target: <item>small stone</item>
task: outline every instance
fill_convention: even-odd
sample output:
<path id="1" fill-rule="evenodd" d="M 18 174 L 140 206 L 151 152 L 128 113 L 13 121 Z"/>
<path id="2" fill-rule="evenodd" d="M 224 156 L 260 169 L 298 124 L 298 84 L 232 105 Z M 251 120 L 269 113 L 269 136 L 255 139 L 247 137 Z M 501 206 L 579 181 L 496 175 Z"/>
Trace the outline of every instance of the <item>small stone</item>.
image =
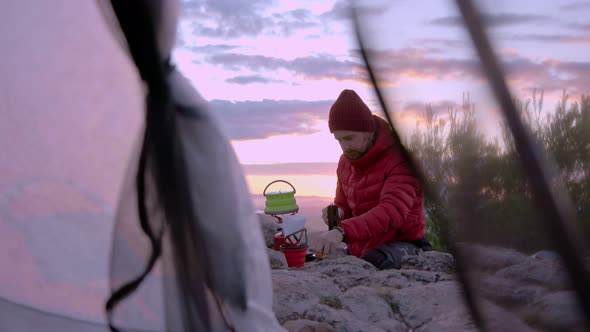
<path id="1" fill-rule="evenodd" d="M 435 251 L 427 251 L 417 255 L 409 255 L 402 257 L 401 269 L 410 269 L 426 271 L 432 271 L 448 273 L 454 273 L 454 260 L 451 254 Z"/>
<path id="2" fill-rule="evenodd" d="M 271 269 L 283 269 L 287 268 L 287 265 L 286 260 L 283 253 L 279 251 L 275 251 L 274 249 L 267 248 L 267 251 L 269 258 Z"/>

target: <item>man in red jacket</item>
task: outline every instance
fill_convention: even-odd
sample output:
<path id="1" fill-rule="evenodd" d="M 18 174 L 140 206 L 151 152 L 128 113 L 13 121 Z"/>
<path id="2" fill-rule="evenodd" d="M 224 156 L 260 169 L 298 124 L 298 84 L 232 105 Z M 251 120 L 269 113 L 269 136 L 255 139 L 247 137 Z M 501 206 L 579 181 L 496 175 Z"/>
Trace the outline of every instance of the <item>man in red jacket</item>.
<path id="1" fill-rule="evenodd" d="M 320 235 L 314 244 L 317 259 L 332 253 L 341 242 L 346 242 L 349 253 L 370 262 L 379 269 L 400 268 L 402 255 L 418 254 L 421 249 L 432 250 L 425 238 L 425 216 L 423 206 L 423 191 L 419 180 L 404 158 L 392 136 L 388 123 L 381 118 L 372 114 L 368 107 L 353 90 L 343 90 L 331 108 L 329 115 L 329 129 L 341 146 L 343 153 L 340 158 L 337 169 L 337 185 L 334 203 L 338 208 L 339 225 L 333 229 Z M 327 224 L 327 208 L 324 208 L 322 217 Z"/>

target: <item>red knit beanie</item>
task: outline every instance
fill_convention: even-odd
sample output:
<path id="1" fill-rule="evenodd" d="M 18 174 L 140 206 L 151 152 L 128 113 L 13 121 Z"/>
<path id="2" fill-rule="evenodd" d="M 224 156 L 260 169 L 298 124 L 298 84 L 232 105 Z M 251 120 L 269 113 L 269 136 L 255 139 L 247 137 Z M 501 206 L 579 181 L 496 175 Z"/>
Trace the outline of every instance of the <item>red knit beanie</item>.
<path id="1" fill-rule="evenodd" d="M 329 128 L 331 133 L 337 130 L 344 130 L 364 132 L 373 132 L 375 129 L 375 123 L 371 112 L 366 104 L 362 100 L 354 90 L 344 89 L 332 106 L 329 113 Z"/>

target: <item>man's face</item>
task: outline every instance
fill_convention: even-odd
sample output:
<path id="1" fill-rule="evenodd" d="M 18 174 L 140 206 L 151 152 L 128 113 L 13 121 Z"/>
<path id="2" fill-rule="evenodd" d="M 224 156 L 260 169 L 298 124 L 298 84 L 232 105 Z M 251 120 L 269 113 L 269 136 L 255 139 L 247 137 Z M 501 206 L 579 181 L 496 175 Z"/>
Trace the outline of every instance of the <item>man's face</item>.
<path id="1" fill-rule="evenodd" d="M 361 158 L 368 151 L 372 145 L 373 132 L 362 132 L 338 130 L 333 132 L 334 137 L 338 141 L 340 145 L 344 155 L 349 159 L 354 160 Z"/>

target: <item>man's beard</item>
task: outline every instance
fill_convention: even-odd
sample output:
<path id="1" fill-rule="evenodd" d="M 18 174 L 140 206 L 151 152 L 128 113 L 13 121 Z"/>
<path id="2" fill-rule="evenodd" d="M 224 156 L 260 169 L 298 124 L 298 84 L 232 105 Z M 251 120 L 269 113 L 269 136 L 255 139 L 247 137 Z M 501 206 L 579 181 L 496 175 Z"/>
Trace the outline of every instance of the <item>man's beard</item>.
<path id="1" fill-rule="evenodd" d="M 360 152 L 355 150 L 348 150 L 344 152 L 344 154 L 347 158 L 351 160 L 355 160 L 359 159 L 366 154 L 367 151 Z"/>

